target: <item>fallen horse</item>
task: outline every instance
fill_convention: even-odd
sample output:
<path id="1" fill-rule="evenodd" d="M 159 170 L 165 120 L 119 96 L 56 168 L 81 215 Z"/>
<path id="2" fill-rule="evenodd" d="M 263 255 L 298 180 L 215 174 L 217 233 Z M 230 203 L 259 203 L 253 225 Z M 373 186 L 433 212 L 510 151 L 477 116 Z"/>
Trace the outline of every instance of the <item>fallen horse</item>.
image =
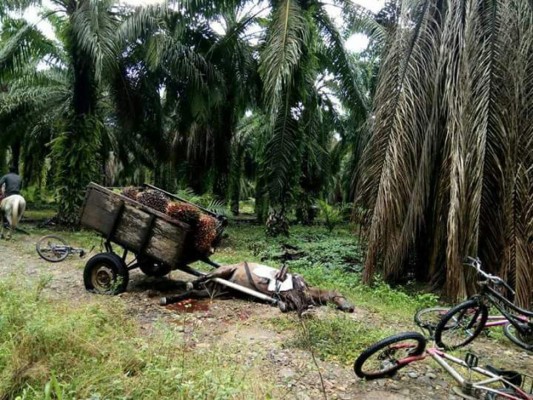
<path id="1" fill-rule="evenodd" d="M 166 305 L 182 301 L 186 299 L 216 297 L 228 293 L 227 289 L 239 291 L 278 305 L 282 311 L 296 310 L 300 313 L 311 306 L 324 305 L 329 302 L 334 303 L 338 309 L 347 312 L 353 312 L 354 308 L 343 295 L 335 291 L 316 288 L 308 285 L 299 274 L 289 274 L 284 271 L 260 264 L 244 262 L 237 264 L 222 266 L 213 272 L 205 275 L 187 284 L 187 291 L 183 294 L 161 298 L 160 305 Z"/>

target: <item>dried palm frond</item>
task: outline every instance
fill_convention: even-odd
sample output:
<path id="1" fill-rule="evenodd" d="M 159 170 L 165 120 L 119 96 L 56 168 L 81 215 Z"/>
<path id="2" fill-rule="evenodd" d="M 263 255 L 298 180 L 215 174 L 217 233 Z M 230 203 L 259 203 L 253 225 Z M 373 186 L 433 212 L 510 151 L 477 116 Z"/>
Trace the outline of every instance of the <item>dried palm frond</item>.
<path id="1" fill-rule="evenodd" d="M 443 283 L 447 296 L 460 297 L 468 293 L 474 279 L 461 263 L 465 256 L 479 255 L 485 268 L 506 278 L 516 287 L 518 303 L 527 306 L 532 298 L 533 275 L 531 265 L 533 251 L 531 228 L 532 224 L 533 130 L 531 119 L 533 112 L 533 10 L 527 2 L 516 0 L 446 0 L 442 1 L 414 0 L 402 3 L 401 17 L 382 65 L 374 106 L 370 140 L 365 149 L 359 175 L 357 203 L 367 212 L 368 251 L 365 266 L 365 279 L 370 280 L 379 266 L 385 278 L 393 280 L 403 275 L 406 269 L 409 252 L 416 252 L 416 274 L 434 283 Z"/>

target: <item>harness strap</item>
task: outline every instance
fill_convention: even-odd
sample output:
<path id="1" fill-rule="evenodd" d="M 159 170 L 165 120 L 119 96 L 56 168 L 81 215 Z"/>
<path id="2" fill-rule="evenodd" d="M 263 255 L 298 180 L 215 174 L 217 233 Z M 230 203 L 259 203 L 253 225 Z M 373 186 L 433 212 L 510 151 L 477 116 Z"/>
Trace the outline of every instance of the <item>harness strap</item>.
<path id="1" fill-rule="evenodd" d="M 256 286 L 252 276 L 248 265 L 246 261 L 245 260 L 244 265 L 245 269 L 248 280 L 253 289 L 259 292 L 261 292 Z"/>

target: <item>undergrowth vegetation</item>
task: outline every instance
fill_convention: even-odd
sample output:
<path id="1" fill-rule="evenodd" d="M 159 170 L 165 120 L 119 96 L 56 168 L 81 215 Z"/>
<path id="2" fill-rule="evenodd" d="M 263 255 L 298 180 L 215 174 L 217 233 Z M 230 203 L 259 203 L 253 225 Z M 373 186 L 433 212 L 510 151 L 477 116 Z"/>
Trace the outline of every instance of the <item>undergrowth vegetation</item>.
<path id="1" fill-rule="evenodd" d="M 233 358 L 225 343 L 224 352 L 215 345 L 207 349 L 198 349 L 189 345 L 183 333 L 162 322 L 147 333 L 126 313 L 121 298 L 99 297 L 88 303 L 57 302 L 42 295 L 46 280 L 22 284 L 13 277 L 0 283 L 0 399 L 145 399 L 211 399 L 268 398 L 276 389 L 265 380 L 257 386 L 257 369 L 247 368 Z M 413 291 L 409 286 L 392 288 L 380 279 L 372 286 L 362 284 L 360 275 L 362 251 L 350 227 L 343 225 L 330 232 L 324 227 L 294 227 L 289 238 L 266 238 L 262 226 L 230 226 L 227 230 L 228 236 L 211 259 L 222 264 L 249 261 L 280 267 L 289 253 L 289 272 L 302 274 L 310 284 L 339 291 L 356 306 L 356 316 L 339 313 L 323 313 L 300 321 L 295 314 L 280 314 L 268 321 L 269 328 L 288 335 L 285 346 L 311 351 L 323 360 L 334 360 L 349 366 L 364 347 L 398 330 L 396 323 L 409 324 L 416 309 L 436 304 L 436 295 Z M 55 232 L 74 245 L 89 249 L 96 245 L 94 252 L 100 251 L 101 240 L 91 232 L 62 232 Z M 37 238 L 51 232 L 27 227 L 28 231 Z M 71 265 L 81 269 L 86 260 L 68 258 Z M 34 253 L 33 248 L 21 247 L 21 251 Z M 211 269 L 202 263 L 194 266 Z"/>
<path id="2" fill-rule="evenodd" d="M 151 333 L 141 332 L 135 322 L 127 316 L 118 299 L 100 304 L 95 303 L 71 305 L 65 302 L 52 302 L 43 298 L 41 293 L 47 282 L 43 280 L 31 286 L 12 281 L 0 282 L 0 387 L 0 399 L 138 399 L 239 399 L 251 394 L 255 398 L 269 398 L 268 388 L 261 384 L 239 363 L 226 356 L 232 351 L 221 352 L 214 349 L 206 352 L 190 349 L 183 334 L 164 326 L 155 327 Z"/>

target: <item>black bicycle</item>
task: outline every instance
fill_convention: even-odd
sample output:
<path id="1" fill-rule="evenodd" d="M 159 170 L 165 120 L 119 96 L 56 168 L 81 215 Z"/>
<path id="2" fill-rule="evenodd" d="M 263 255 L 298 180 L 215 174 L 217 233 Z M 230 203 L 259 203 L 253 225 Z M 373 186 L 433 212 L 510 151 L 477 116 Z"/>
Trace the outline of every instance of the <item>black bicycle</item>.
<path id="1" fill-rule="evenodd" d="M 525 350 L 533 351 L 533 312 L 519 307 L 507 299 L 496 288 L 504 286 L 513 296 L 515 292 L 505 281 L 498 277 L 484 272 L 481 268 L 481 263 L 479 259 L 469 258 L 466 264 L 474 268 L 483 279 L 478 283 L 481 287 L 481 292 L 466 301 L 454 307 L 444 314 L 435 328 L 435 341 L 438 346 L 450 350 L 464 346 L 473 341 L 487 325 L 490 305 L 494 306 L 508 322 L 503 326 L 504 334 L 514 343 Z"/>
<path id="2" fill-rule="evenodd" d="M 49 262 L 59 262 L 65 260 L 70 254 L 78 254 L 80 258 L 85 256 L 86 252 L 81 248 L 76 248 L 69 245 L 67 243 L 62 237 L 55 235 L 47 235 L 40 238 L 36 245 L 36 250 L 40 257 Z"/>

